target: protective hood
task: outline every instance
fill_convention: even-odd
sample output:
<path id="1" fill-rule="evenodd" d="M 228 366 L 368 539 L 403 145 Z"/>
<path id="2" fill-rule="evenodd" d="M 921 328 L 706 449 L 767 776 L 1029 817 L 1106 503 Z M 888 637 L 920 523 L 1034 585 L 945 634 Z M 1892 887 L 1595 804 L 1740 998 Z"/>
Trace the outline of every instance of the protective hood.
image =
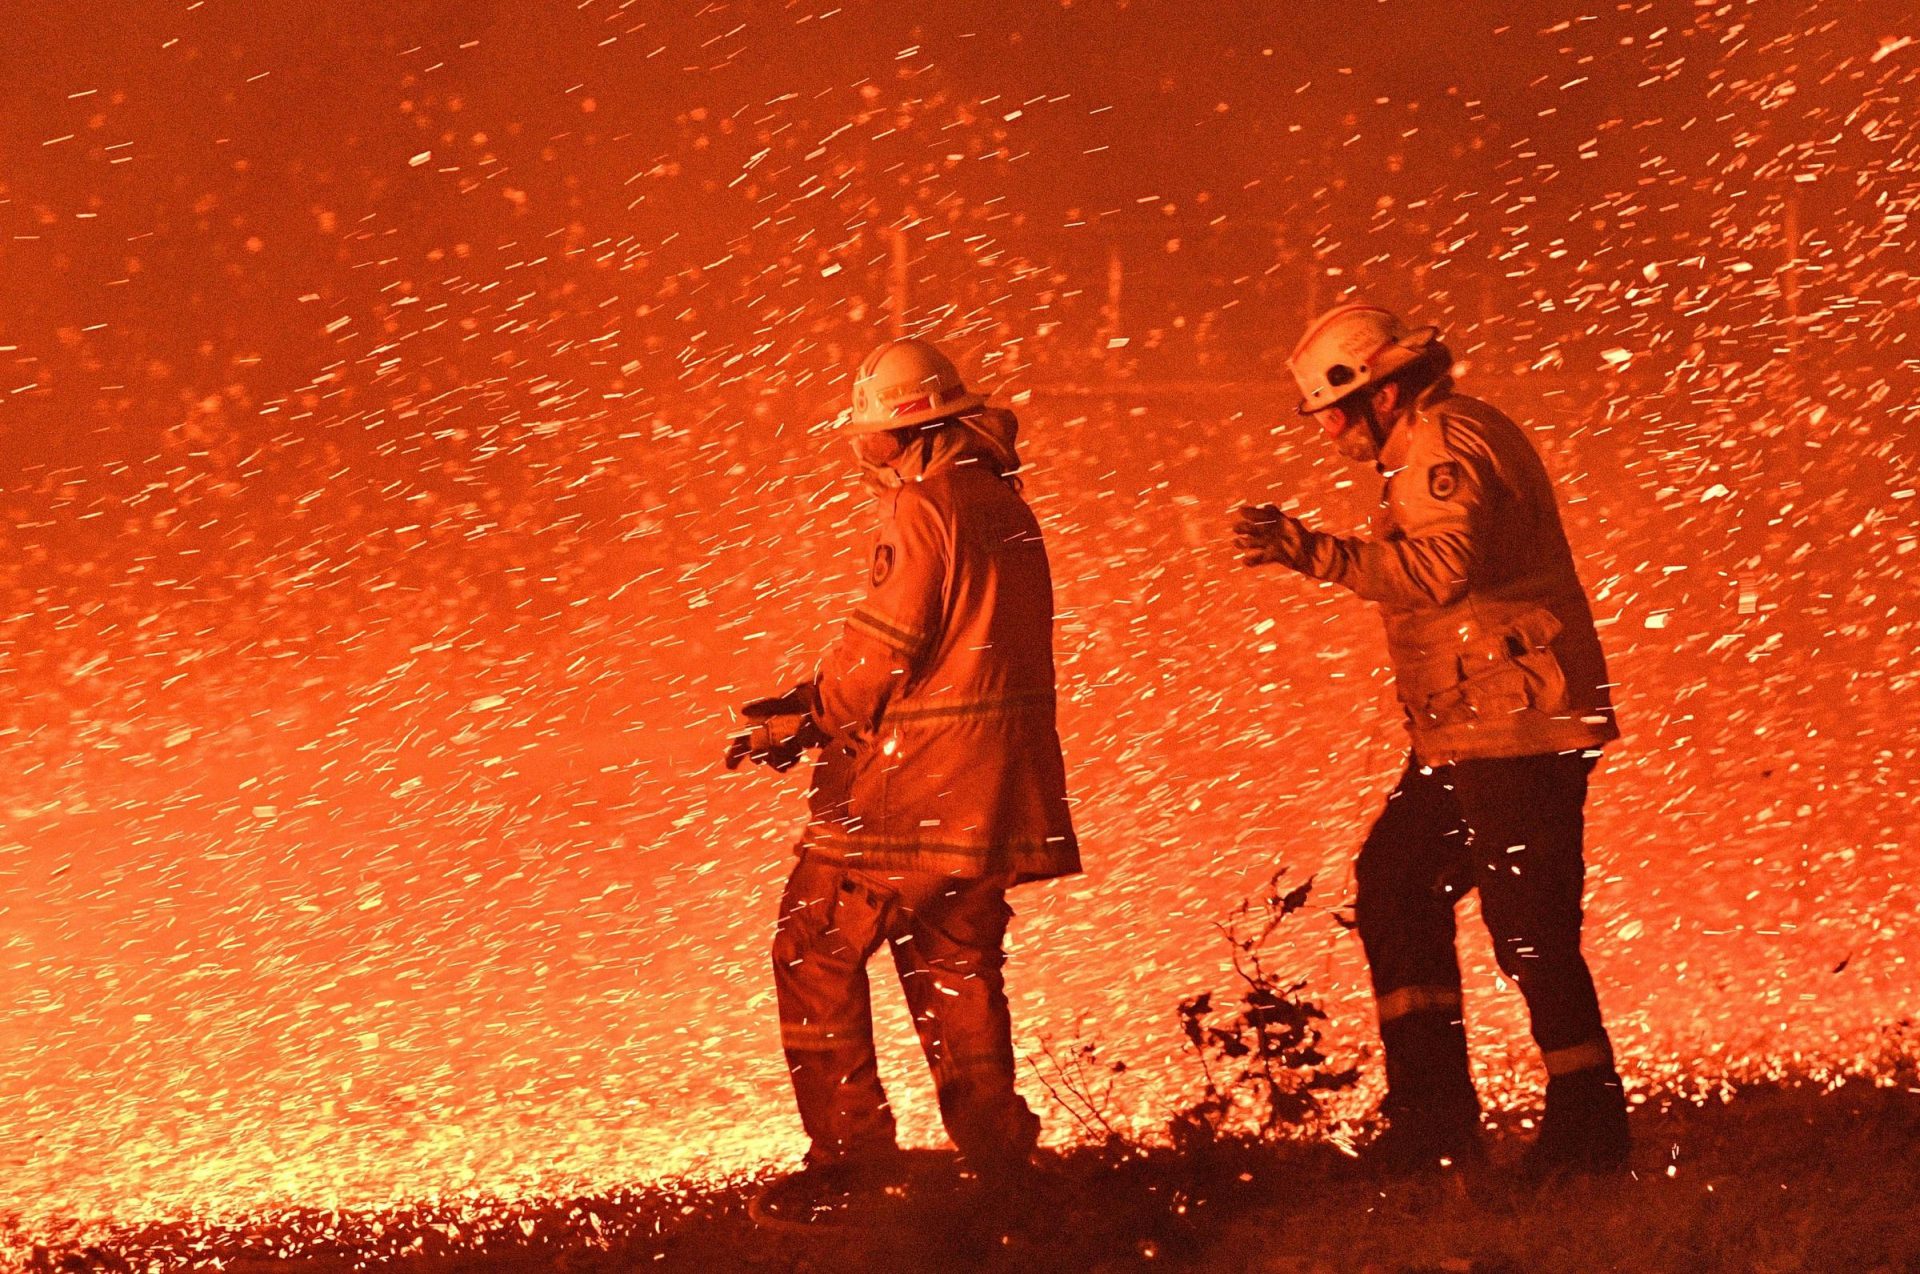
<path id="1" fill-rule="evenodd" d="M 965 428 L 971 436 L 969 440 L 983 447 L 987 456 L 1003 476 L 1021 467 L 1016 445 L 1019 426 L 1016 416 L 1009 410 L 990 406 L 957 418 L 957 423 Z"/>
<path id="2" fill-rule="evenodd" d="M 972 459 L 986 463 L 998 476 L 1007 476 L 1020 467 L 1016 443 L 1019 422 L 1011 411 L 987 406 L 979 411 L 946 419 L 940 428 L 908 445 L 899 458 L 885 466 L 862 465 L 864 482 L 876 492 L 884 492 L 916 480 L 946 465 Z"/>

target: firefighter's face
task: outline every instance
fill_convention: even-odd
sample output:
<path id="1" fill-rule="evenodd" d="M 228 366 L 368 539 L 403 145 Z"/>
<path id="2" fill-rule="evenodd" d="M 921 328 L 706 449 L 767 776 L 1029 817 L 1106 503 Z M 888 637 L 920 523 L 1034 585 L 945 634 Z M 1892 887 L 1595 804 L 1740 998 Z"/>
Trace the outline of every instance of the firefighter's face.
<path id="1" fill-rule="evenodd" d="M 888 467 L 900 458 L 905 449 L 906 443 L 902 430 L 892 430 L 883 432 L 859 435 L 854 440 L 854 448 L 861 464 L 868 469 L 878 469 Z"/>
<path id="2" fill-rule="evenodd" d="M 1371 463 L 1378 458 L 1378 450 L 1366 417 L 1364 401 L 1357 395 L 1328 406 L 1313 415 L 1341 455 L 1350 460 L 1361 463 Z"/>

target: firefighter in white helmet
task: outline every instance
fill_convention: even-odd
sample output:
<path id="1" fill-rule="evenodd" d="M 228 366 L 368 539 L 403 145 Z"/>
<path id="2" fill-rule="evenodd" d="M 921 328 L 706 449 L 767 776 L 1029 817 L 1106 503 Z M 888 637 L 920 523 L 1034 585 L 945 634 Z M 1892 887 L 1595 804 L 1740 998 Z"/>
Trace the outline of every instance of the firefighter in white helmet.
<path id="1" fill-rule="evenodd" d="M 863 600 L 809 684 L 780 700 L 751 705 L 755 721 L 788 726 L 742 736 L 728 756 L 788 765 L 811 743 L 821 746 L 810 795 L 811 816 L 781 906 L 773 956 L 782 1041 L 810 1148 L 805 1170 L 772 1189 L 759 1206 L 777 1215 L 805 1218 L 837 1198 L 886 1182 L 898 1169 L 894 1121 L 876 1073 L 866 962 L 887 944 L 933 1074 L 944 1124 L 964 1157 L 988 1179 L 1018 1176 L 1034 1148 L 1040 1122 L 1016 1091 L 1011 1029 L 1002 973 L 1008 887 L 1080 871 L 1055 720 L 1051 577 L 1040 528 L 1019 491 L 1016 418 L 969 391 L 951 362 L 926 340 L 883 344 L 859 367 L 846 429 L 881 509 Z"/>
<path id="2" fill-rule="evenodd" d="M 1313 530 L 1272 505 L 1243 508 L 1233 530 L 1246 565 L 1275 564 L 1346 587 L 1379 605 L 1412 749 L 1407 767 L 1367 836 L 1356 864 L 1358 926 L 1370 966 L 1387 1069 L 1387 1127 L 1372 1157 L 1386 1169 L 1416 1170 L 1479 1158 L 1478 1105 L 1468 1068 L 1453 909 L 1464 891 L 1477 887 L 1500 967 L 1521 989 L 1549 1078 L 1545 1121 L 1525 1164 L 1530 1174 L 1623 1167 L 1630 1147 L 1623 1095 L 1589 969 L 1581 952 L 1584 802 L 1590 773 L 1605 744 L 1618 737 L 1602 651 L 1544 467 L 1522 430 L 1491 406 L 1454 391 L 1451 355 L 1432 327 L 1410 329 L 1385 308 L 1351 302 L 1311 323 L 1289 360 L 1302 396 L 1298 411 L 1317 421 L 1344 456 L 1376 465 L 1386 482 L 1371 538 L 1346 538 Z"/>

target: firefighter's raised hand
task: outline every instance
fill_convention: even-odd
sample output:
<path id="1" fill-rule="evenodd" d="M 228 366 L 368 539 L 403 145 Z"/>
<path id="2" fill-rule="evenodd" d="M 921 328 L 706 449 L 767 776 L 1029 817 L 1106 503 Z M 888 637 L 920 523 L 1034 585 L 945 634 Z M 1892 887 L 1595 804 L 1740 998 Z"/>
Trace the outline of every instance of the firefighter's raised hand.
<path id="1" fill-rule="evenodd" d="M 1255 566 L 1277 563 L 1301 570 L 1306 560 L 1306 528 L 1299 521 L 1272 504 L 1257 506 L 1242 506 L 1233 524 L 1234 541 L 1244 565 Z"/>

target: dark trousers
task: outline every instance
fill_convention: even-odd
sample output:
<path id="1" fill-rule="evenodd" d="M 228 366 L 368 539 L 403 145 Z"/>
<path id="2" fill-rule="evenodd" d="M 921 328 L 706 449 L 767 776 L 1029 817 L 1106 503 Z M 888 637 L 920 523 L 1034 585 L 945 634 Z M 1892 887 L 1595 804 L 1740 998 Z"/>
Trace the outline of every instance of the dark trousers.
<path id="1" fill-rule="evenodd" d="M 983 1169 L 1024 1162 L 1036 1142 L 1040 1122 L 1015 1090 L 1010 1018 L 1003 980 L 1003 940 L 1012 912 L 1005 902 L 1006 876 L 964 879 L 930 873 L 875 873 L 802 857 L 786 886 L 772 954 L 782 1038 L 802 1121 L 811 1141 L 809 1160 L 818 1164 L 888 1154 L 896 1147 L 893 1115 L 877 1075 L 867 961 L 886 942 L 933 1076 L 944 1124 L 961 1152 Z"/>
<path id="2" fill-rule="evenodd" d="M 1466 891 L 1477 888 L 1500 968 L 1517 984 L 1528 1006 L 1533 1034 L 1549 1074 L 1549 1118 L 1555 1092 L 1605 1091 L 1598 1100 L 1615 1105 L 1620 1091 L 1591 975 L 1581 952 L 1584 804 L 1593 758 L 1566 753 L 1458 762 L 1437 768 L 1410 763 L 1369 833 L 1356 864 L 1358 926 L 1369 962 L 1387 1062 L 1390 1118 L 1477 1119 L 1461 1013 L 1461 977 L 1455 949 L 1455 906 Z"/>

